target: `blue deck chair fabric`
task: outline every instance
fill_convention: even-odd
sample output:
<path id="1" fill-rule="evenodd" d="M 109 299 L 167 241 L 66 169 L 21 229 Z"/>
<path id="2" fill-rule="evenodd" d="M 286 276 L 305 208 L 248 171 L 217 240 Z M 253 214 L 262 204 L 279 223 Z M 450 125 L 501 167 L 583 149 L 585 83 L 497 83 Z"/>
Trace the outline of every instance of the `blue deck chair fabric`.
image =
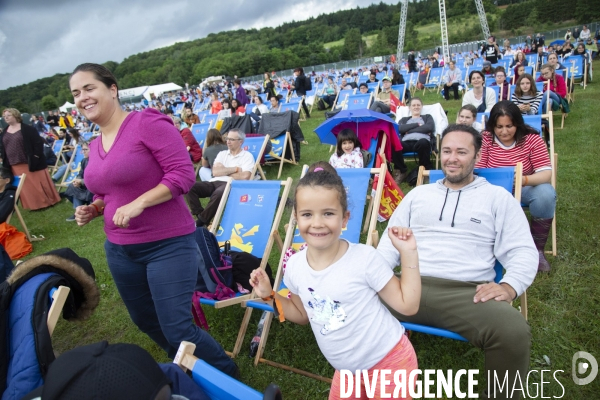
<path id="1" fill-rule="evenodd" d="M 443 72 L 443 68 L 441 67 L 437 67 L 439 68 L 434 68 L 430 69 L 429 76 L 427 82 L 424 86 L 429 89 L 433 88 L 437 88 L 441 83 L 442 76 Z"/>
<path id="2" fill-rule="evenodd" d="M 251 400 L 263 400 L 263 394 L 218 370 L 199 358 L 195 363 L 192 372 L 192 379 L 201 387 L 211 400 L 236 400 L 240 399 Z"/>
<path id="3" fill-rule="evenodd" d="M 252 113 L 252 112 L 256 106 L 254 105 L 256 104 L 248 104 L 247 106 L 246 104 L 245 110 L 245 114 L 249 114 Z"/>
<path id="4" fill-rule="evenodd" d="M 523 115 L 524 123 L 532 127 L 543 137 L 542 124 L 542 119 L 541 115 Z"/>
<path id="5" fill-rule="evenodd" d="M 373 91 L 376 90 L 379 85 L 379 82 L 368 82 L 367 84 L 369 91 Z"/>
<path id="6" fill-rule="evenodd" d="M 497 99 L 497 102 L 500 97 L 500 86 L 487 86 L 486 84 L 486 88 L 489 88 L 495 91 L 496 95 L 496 101 Z"/>
<path id="7" fill-rule="evenodd" d="M 371 94 L 356 94 L 354 95 L 348 96 L 346 103 L 345 109 L 349 110 L 360 109 L 365 109 L 369 108 L 370 98 L 371 100 Z"/>
<path id="8" fill-rule="evenodd" d="M 81 134 L 81 135 L 85 141 L 89 142 L 92 138 L 93 134 L 93 132 L 85 132 Z"/>
<path id="9" fill-rule="evenodd" d="M 544 83 L 546 82 L 536 82 L 536 88 L 538 92 L 543 92 L 544 90 Z"/>
<path id="10" fill-rule="evenodd" d="M 526 66 L 525 68 L 524 66 L 525 72 L 526 73 L 532 75 L 533 75 L 533 67 L 531 66 Z"/>
<path id="11" fill-rule="evenodd" d="M 300 103 L 283 103 L 285 104 L 281 104 L 279 112 L 283 113 L 289 110 L 290 111 L 294 111 L 298 112 L 299 111 Z"/>
<path id="12" fill-rule="evenodd" d="M 174 114 L 178 116 L 181 115 L 182 110 L 183 112 L 184 105 L 183 103 L 179 103 L 174 110 Z"/>
<path id="13" fill-rule="evenodd" d="M 204 123 L 200 124 L 193 124 L 191 128 L 191 130 L 192 134 L 202 149 L 204 147 L 204 143 L 206 139 L 207 133 L 210 128 L 210 124 L 208 123 Z"/>
<path id="14" fill-rule="evenodd" d="M 259 155 L 261 159 L 260 153 L 264 140 L 263 136 L 258 137 L 246 137 L 242 146 L 243 149 L 251 153 L 256 161 L 260 161 Z"/>
<path id="15" fill-rule="evenodd" d="M 501 168 L 474 169 L 475 175 L 482 176 L 490 183 L 504 188 L 511 193 L 513 192 L 514 180 L 514 167 L 505 167 Z M 405 322 L 400 323 L 407 329 L 413 331 L 452 339 L 467 342 L 469 341 L 457 333 L 447 330 L 428 326 Z M 431 170 L 429 173 L 431 184 L 445 177 L 442 170 Z M 503 275 L 503 267 L 497 260 L 494 267 L 496 274 L 494 281 L 499 283 Z"/>
<path id="16" fill-rule="evenodd" d="M 263 258 L 273 227 L 273 222 L 276 211 L 281 185 L 281 181 L 247 181 L 233 180 L 231 184 L 231 188 L 227 198 L 224 212 L 218 227 L 214 232 L 220 247 L 224 245 L 226 241 L 230 240 L 231 250 L 249 253 L 259 258 Z M 215 300 L 201 298 L 200 303 L 213 306 L 218 302 Z"/>
<path id="17" fill-rule="evenodd" d="M 344 89 L 346 90 L 341 90 L 338 95 L 337 100 L 334 106 L 334 108 L 338 108 L 342 106 L 345 102 L 347 99 L 347 97 L 353 94 L 354 90 L 350 89 Z"/>
<path id="18" fill-rule="evenodd" d="M 215 128 L 217 120 L 218 120 L 218 115 L 214 114 L 208 114 L 204 117 L 203 122 L 205 124 L 209 124 L 210 128 Z"/>
<path id="19" fill-rule="evenodd" d="M 61 185 L 67 185 L 71 183 L 75 179 L 76 179 L 81 169 L 81 162 L 83 161 L 84 157 L 83 153 L 79 145 L 76 150 L 71 159 L 69 169 L 65 178 Z"/>
<path id="20" fill-rule="evenodd" d="M 287 103 L 290 104 L 295 104 L 299 103 L 302 98 L 301 96 L 297 96 L 295 97 L 291 97 L 289 98 Z"/>
<path id="21" fill-rule="evenodd" d="M 485 85 L 488 87 L 495 83 L 495 77 L 491 76 L 486 76 L 485 81 Z"/>
<path id="22" fill-rule="evenodd" d="M 62 150 L 64 143 L 65 140 L 63 139 L 58 139 L 54 141 L 53 147 L 53 151 L 55 155 L 57 158 L 58 159 L 60 158 L 60 154 Z"/>
<path id="23" fill-rule="evenodd" d="M 367 168 L 373 168 L 375 162 L 377 149 L 378 139 L 376 138 L 372 138 L 370 144 L 369 148 L 368 150 L 371 155 L 371 159 L 368 164 L 363 167 Z"/>

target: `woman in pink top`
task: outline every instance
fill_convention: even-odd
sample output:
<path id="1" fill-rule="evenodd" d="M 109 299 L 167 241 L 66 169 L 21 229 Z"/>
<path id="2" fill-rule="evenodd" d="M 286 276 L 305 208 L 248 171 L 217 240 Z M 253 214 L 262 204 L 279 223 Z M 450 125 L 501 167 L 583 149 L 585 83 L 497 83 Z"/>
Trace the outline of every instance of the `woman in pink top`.
<path id="1" fill-rule="evenodd" d="M 89 162 L 86 171 L 86 185 L 95 196 L 92 204 L 78 207 L 75 213 L 76 222 L 82 227 L 104 212 L 106 238 L 105 247 L 108 265 L 120 294 L 134 323 L 173 358 L 181 341 L 196 342 L 196 355 L 227 374 L 236 377 L 240 372 L 218 343 L 207 333 L 193 324 L 191 317 L 191 299 L 197 280 L 199 267 L 203 260 L 195 240 L 195 224 L 183 197 L 195 182 L 193 166 L 179 133 L 170 119 L 154 109 L 128 113 L 120 107 L 117 82 L 111 72 L 100 64 L 80 64 L 70 77 L 70 88 L 79 111 L 88 119 L 100 126 L 101 136 L 90 145 Z"/>

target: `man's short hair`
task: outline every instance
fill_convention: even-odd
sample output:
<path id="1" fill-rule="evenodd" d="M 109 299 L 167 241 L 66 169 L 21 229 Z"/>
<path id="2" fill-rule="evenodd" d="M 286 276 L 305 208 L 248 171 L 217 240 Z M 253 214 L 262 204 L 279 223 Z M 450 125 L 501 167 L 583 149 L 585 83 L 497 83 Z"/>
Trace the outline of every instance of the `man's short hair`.
<path id="1" fill-rule="evenodd" d="M 442 133 L 440 147 L 443 142 L 444 137 L 448 134 L 454 132 L 465 132 L 471 134 L 473 138 L 473 143 L 475 150 L 475 155 L 479 152 L 482 146 L 482 136 L 477 130 L 470 126 L 462 124 L 450 124 Z"/>
<path id="2" fill-rule="evenodd" d="M 367 84 L 363 82 L 363 84 L 362 82 L 359 86 L 359 90 L 361 87 L 365 87 L 368 88 L 368 85 Z"/>
<path id="3" fill-rule="evenodd" d="M 245 139 L 245 133 L 240 130 L 236 128 L 235 128 L 228 131 L 228 135 L 233 132 L 233 133 L 237 133 L 240 139 L 242 139 L 242 143 Z"/>

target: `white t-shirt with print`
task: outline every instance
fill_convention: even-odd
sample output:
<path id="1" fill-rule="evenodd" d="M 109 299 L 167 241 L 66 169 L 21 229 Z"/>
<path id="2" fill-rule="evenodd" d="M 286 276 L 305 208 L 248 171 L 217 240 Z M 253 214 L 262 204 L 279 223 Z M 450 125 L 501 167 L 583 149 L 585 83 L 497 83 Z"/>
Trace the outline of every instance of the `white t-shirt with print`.
<path id="1" fill-rule="evenodd" d="M 337 152 L 334 152 L 330 158 L 329 163 L 335 168 L 363 168 L 363 158 L 362 153 L 359 147 L 356 147 L 350 154 L 344 153 L 340 156 L 337 155 Z"/>
<path id="2" fill-rule="evenodd" d="M 299 296 L 308 315 L 313 332 L 322 353 L 336 370 L 347 369 L 354 371 L 358 369 L 370 369 L 384 358 L 387 354 L 399 341 L 404 329 L 381 302 L 377 293 L 393 278 L 393 272 L 373 247 L 361 244 L 349 244 L 349 248 L 339 260 L 324 270 L 315 272 L 308 264 L 306 249 L 295 254 L 289 259 L 284 277 L 284 283 L 291 292 Z"/>

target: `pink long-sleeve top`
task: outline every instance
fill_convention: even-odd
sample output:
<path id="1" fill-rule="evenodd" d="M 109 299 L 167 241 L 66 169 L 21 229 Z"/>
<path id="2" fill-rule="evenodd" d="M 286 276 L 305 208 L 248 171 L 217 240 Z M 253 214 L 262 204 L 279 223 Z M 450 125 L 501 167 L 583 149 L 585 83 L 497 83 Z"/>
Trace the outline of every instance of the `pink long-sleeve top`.
<path id="1" fill-rule="evenodd" d="M 562 75 L 558 74 L 555 75 L 556 79 L 556 85 L 554 85 L 554 80 L 550 79 L 550 90 L 557 94 L 558 95 L 563 98 L 565 98 L 567 94 L 567 87 L 564 79 Z M 535 81 L 538 82 L 546 82 L 542 76 L 541 76 Z M 544 90 L 548 89 L 545 86 Z"/>
<path id="2" fill-rule="evenodd" d="M 105 203 L 105 231 L 109 242 L 121 245 L 146 243 L 189 234 L 195 231 L 195 223 L 188 209 L 183 196 L 191 188 L 195 181 L 194 169 L 184 143 L 171 120 L 156 110 L 149 108 L 141 112 L 133 112 L 128 115 L 121 126 L 113 144 L 108 153 L 104 151 L 101 137 L 90 143 L 89 163 L 86 169 L 86 186 L 95 195 L 94 199 L 102 199 Z M 156 187 L 159 183 L 171 190 L 172 200 L 147 208 L 138 217 L 130 219 L 129 228 L 117 228 L 113 222 L 113 216 L 118 208 L 131 202 L 144 193 Z"/>

